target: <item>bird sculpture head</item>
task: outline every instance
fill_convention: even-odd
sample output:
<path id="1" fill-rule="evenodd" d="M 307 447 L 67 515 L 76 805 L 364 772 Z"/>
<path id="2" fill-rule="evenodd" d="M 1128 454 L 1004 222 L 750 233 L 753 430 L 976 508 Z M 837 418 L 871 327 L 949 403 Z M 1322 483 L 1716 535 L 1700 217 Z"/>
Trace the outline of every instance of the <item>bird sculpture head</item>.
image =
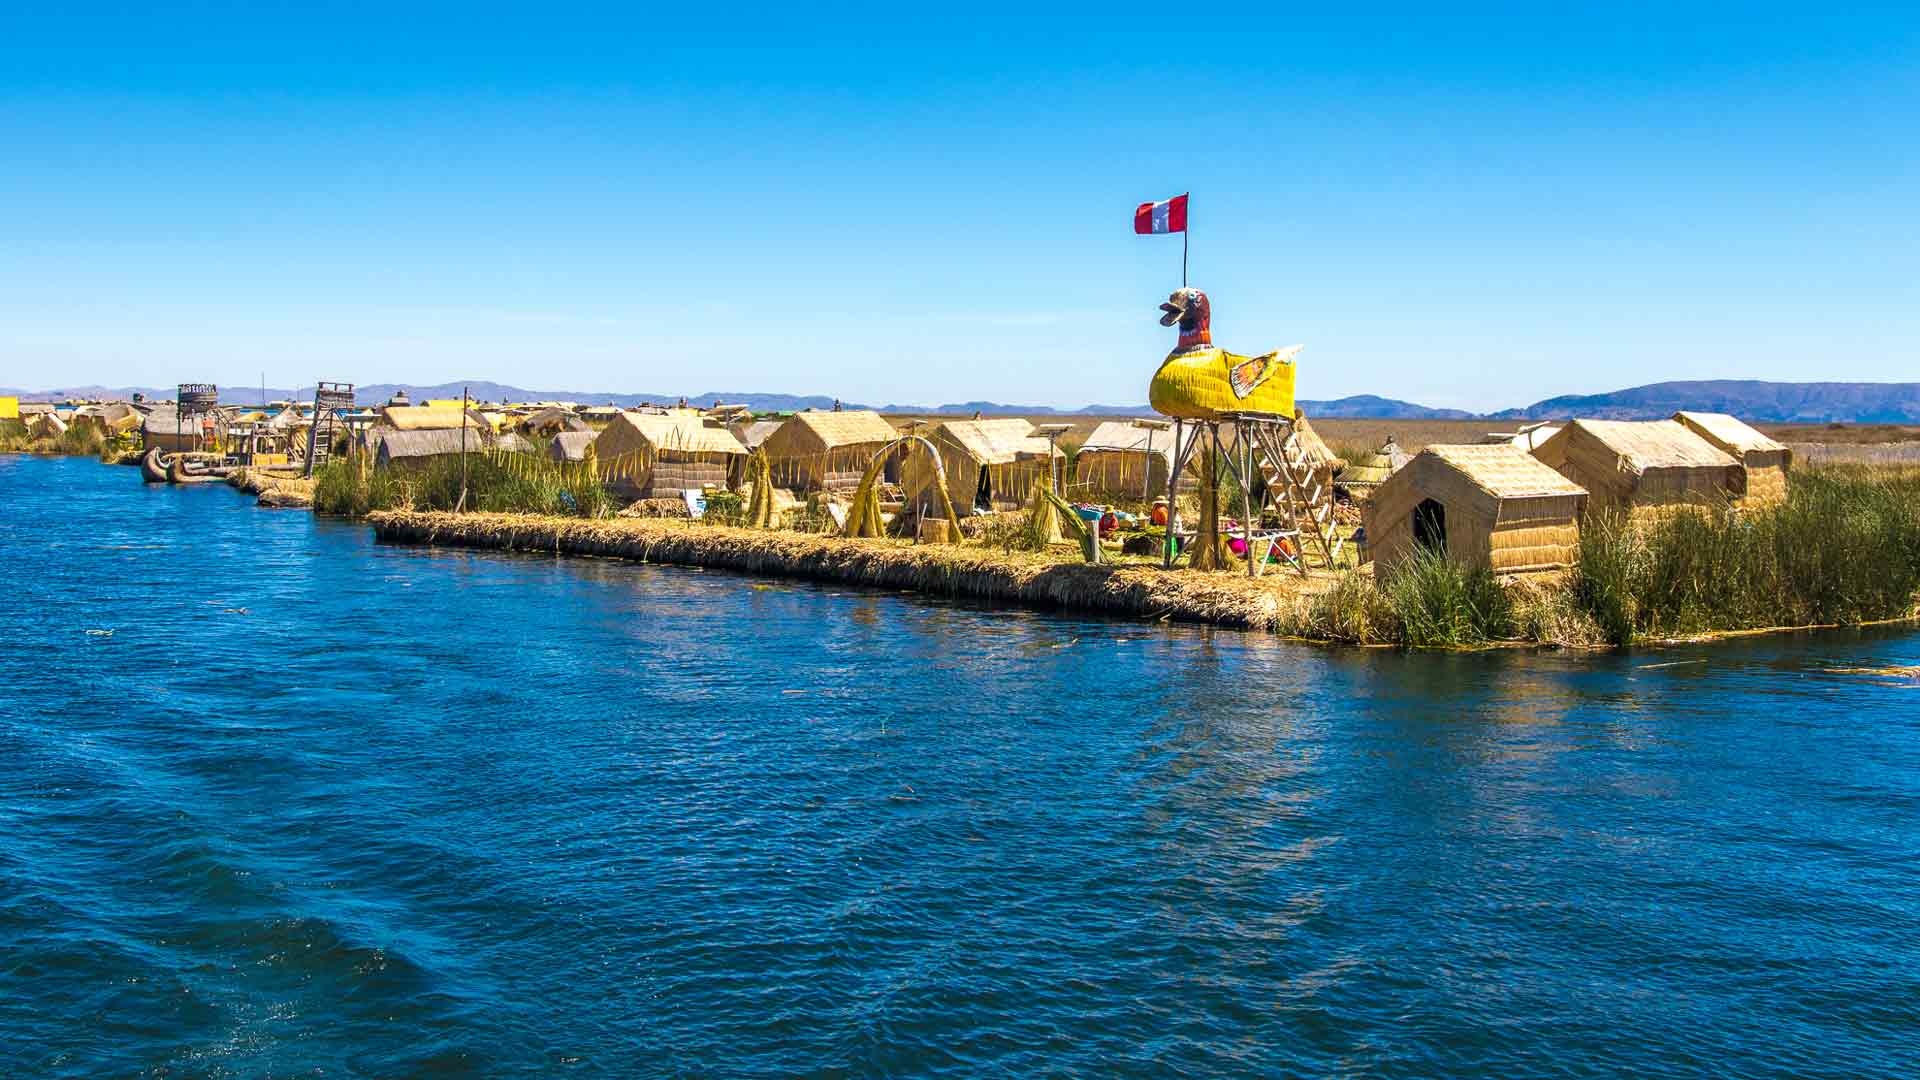
<path id="1" fill-rule="evenodd" d="M 1162 326 L 1173 326 L 1177 321 L 1180 331 L 1177 352 L 1211 346 L 1210 325 L 1210 306 L 1206 294 L 1195 288 L 1183 287 L 1170 294 L 1169 301 L 1159 306 L 1164 313 L 1160 320 Z"/>

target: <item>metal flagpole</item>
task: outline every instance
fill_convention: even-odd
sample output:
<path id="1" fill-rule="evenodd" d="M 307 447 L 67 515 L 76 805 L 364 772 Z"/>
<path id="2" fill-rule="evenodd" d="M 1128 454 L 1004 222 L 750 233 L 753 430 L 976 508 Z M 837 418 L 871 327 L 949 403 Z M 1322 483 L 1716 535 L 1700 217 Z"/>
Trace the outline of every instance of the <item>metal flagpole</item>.
<path id="1" fill-rule="evenodd" d="M 1188 220 L 1184 223 L 1186 227 L 1182 228 L 1183 244 L 1182 273 L 1182 288 L 1188 287 L 1188 239 L 1190 228 L 1190 192 L 1182 194 L 1189 199 L 1188 208 Z"/>

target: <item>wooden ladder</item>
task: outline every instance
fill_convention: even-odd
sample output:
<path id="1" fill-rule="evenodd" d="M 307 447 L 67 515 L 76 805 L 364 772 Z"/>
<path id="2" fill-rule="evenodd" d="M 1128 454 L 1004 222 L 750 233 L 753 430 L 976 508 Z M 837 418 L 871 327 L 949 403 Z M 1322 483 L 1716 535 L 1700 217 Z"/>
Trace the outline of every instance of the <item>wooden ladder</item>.
<path id="1" fill-rule="evenodd" d="M 1305 573 L 1306 539 L 1309 535 L 1327 569 L 1337 568 L 1344 542 L 1335 525 L 1331 482 L 1323 482 L 1319 470 L 1305 456 L 1292 421 L 1283 419 L 1242 419 L 1242 430 L 1251 433 L 1255 464 L 1266 481 L 1266 501 L 1286 519 L 1291 519 L 1300 538 L 1298 569 Z"/>
<path id="2" fill-rule="evenodd" d="M 336 410 L 341 407 L 351 407 L 355 401 L 353 384 L 320 382 L 316 386 L 314 402 L 315 412 L 309 434 L 304 476 L 311 477 L 330 460 L 338 423 Z"/>

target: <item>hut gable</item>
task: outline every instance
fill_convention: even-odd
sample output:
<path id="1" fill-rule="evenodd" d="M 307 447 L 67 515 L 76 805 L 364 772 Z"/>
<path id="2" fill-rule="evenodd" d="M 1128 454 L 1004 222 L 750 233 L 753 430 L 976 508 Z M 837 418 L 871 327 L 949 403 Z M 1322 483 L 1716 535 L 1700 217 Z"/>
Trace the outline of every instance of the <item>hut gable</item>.
<path id="1" fill-rule="evenodd" d="M 1591 492 L 1593 506 L 1649 506 L 1681 503 L 1722 502 L 1745 491 L 1745 471 L 1737 460 L 1673 419 L 1647 422 L 1582 420 L 1573 420 L 1533 451 L 1533 456 Z"/>
<path id="2" fill-rule="evenodd" d="M 1500 445 L 1430 446 L 1384 480 L 1366 507 L 1367 549 L 1382 570 L 1389 570 L 1425 548 L 1470 565 L 1484 565 L 1504 574 L 1557 569 L 1571 564 L 1578 552 L 1578 523 L 1588 495 L 1584 489 L 1514 446 Z"/>
<path id="3" fill-rule="evenodd" d="M 800 491 L 855 489 L 874 455 L 897 437 L 897 432 L 876 412 L 870 410 L 822 411 L 811 410 L 795 413 L 761 444 L 771 466 L 773 485 Z"/>
<path id="4" fill-rule="evenodd" d="M 1768 437 L 1742 421 L 1728 414 L 1679 411 L 1671 419 L 1687 428 L 1721 450 L 1735 456 L 1751 453 L 1787 453 L 1788 447 Z"/>
<path id="5" fill-rule="evenodd" d="M 1784 501 L 1787 494 L 1787 473 L 1791 467 L 1791 448 L 1768 437 L 1744 422 L 1728 414 L 1679 411 L 1672 419 L 1740 462 L 1746 473 L 1741 505 L 1752 506 Z"/>

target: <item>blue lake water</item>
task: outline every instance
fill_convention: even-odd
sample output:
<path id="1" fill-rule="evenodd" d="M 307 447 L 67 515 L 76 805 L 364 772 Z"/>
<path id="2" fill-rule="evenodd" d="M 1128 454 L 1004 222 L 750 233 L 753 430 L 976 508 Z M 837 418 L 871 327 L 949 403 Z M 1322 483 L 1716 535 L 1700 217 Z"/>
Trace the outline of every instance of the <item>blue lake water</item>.
<path id="1" fill-rule="evenodd" d="M 364 527 L 258 507 L 225 487 L 144 487 L 134 469 L 0 455 L 0 1076 L 842 1076 L 1915 1076 L 1920 1063 L 1920 685 L 1838 669 L 1920 664 L 1920 636 L 1841 631 L 1619 654 L 1418 655 L 1315 649 L 1255 635 L 932 604 L 918 598 L 599 561 L 377 546 Z"/>

